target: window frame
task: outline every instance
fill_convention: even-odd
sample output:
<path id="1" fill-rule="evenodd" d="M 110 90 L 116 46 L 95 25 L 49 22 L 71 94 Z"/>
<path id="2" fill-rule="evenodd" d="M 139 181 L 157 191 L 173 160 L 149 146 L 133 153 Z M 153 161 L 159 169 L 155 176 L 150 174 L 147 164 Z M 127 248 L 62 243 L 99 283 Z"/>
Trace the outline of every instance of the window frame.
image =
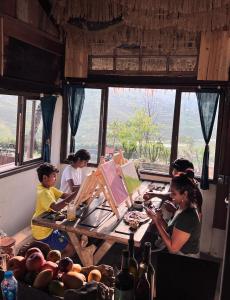
<path id="1" fill-rule="evenodd" d="M 199 86 L 181 86 L 173 85 L 175 86 L 157 85 L 158 86 L 150 85 L 130 85 L 119 83 L 120 84 L 92 83 L 78 82 L 78 84 L 82 84 L 83 88 L 102 89 L 101 98 L 101 106 L 100 125 L 98 141 L 98 164 L 88 164 L 89 167 L 97 167 L 99 162 L 99 158 L 105 154 L 106 137 L 107 127 L 107 119 L 109 100 L 109 87 L 133 88 L 154 89 L 171 89 L 176 90 L 173 123 L 171 144 L 170 165 L 169 172 L 168 174 L 164 173 L 154 172 L 147 170 L 142 171 L 143 174 L 165 177 L 166 178 L 170 178 L 172 174 L 172 169 L 171 165 L 173 161 L 177 158 L 180 117 L 181 100 L 181 96 L 183 92 L 189 92 L 194 93 L 200 91 Z M 60 155 L 60 163 L 66 163 L 66 159 L 68 151 L 67 150 L 68 144 L 67 146 L 66 134 L 68 134 L 68 105 L 67 101 L 63 96 L 62 127 L 62 145 Z M 217 117 L 217 127 L 216 142 L 215 153 L 214 174 L 213 179 L 209 179 L 209 182 L 216 184 L 217 180 L 218 168 L 220 157 L 220 150 L 218 146 L 220 143 L 221 121 L 222 117 L 222 111 L 219 109 Z M 212 89 L 222 93 L 223 95 L 223 89 L 221 89 L 215 85 L 213 85 Z M 200 177 L 196 176 L 196 180 L 200 181 Z"/>
<path id="2" fill-rule="evenodd" d="M 171 143 L 170 166 L 168 174 L 145 170 L 142 171 L 142 174 L 171 178 L 172 173 L 172 169 L 171 165 L 173 161 L 177 158 L 178 148 L 179 128 L 180 116 L 181 100 L 181 96 L 183 92 L 196 92 L 200 91 L 200 87 L 196 86 L 180 86 L 158 85 L 156 86 L 148 84 L 149 85 L 141 85 L 131 84 L 131 85 L 119 83 L 120 84 L 92 83 L 87 83 L 81 83 L 85 88 L 102 89 L 100 123 L 98 143 L 98 158 L 105 154 L 106 137 L 107 127 L 107 121 L 109 93 L 109 88 L 112 87 L 133 88 L 154 89 L 172 89 L 176 90 L 175 99 L 174 112 L 172 134 Z M 66 105 L 66 100 L 63 100 L 62 129 L 62 145 L 61 149 L 60 162 L 64 164 L 68 153 L 67 148 L 68 147 L 66 137 L 68 133 L 68 105 Z M 209 179 L 209 182 L 216 184 L 219 165 L 220 149 L 219 145 L 220 145 L 221 120 L 223 112 L 220 108 L 217 116 L 217 125 L 216 144 L 215 153 L 214 174 L 213 179 Z M 211 87 L 207 88 L 207 93 L 210 89 L 220 92 L 220 97 L 219 101 L 222 101 L 224 90 L 218 86 L 214 85 Z M 97 164 L 88 164 L 89 166 L 96 167 L 99 165 Z M 196 176 L 196 180 L 200 181 L 200 177 Z M 206 91 L 205 87 L 202 91 Z"/>
<path id="3" fill-rule="evenodd" d="M 107 128 L 106 123 L 107 125 L 107 111 L 108 93 L 108 89 L 96 86 L 87 85 L 83 88 L 90 89 L 96 89 L 101 90 L 100 111 L 99 125 L 98 144 L 98 153 L 97 162 L 95 163 L 88 163 L 89 168 L 90 167 L 97 167 L 100 161 L 100 157 L 105 150 L 106 128 Z M 63 95 L 62 122 L 61 142 L 60 157 L 60 163 L 65 164 L 66 162 L 67 157 L 70 153 L 70 142 L 68 145 L 68 139 L 65 137 L 68 137 L 69 133 L 69 120 L 68 116 L 69 114 L 68 110 L 69 108 L 68 101 L 64 94 Z"/>
<path id="4" fill-rule="evenodd" d="M 17 106 L 16 130 L 16 136 L 15 155 L 14 166 L 10 165 L 7 169 L 7 164 L 1 166 L 6 166 L 3 171 L 0 170 L 0 178 L 6 177 L 14 174 L 22 172 L 26 170 L 34 168 L 42 163 L 43 159 L 42 155 L 40 157 L 24 161 L 23 157 L 24 157 L 25 130 L 26 114 L 26 105 L 27 101 L 34 100 L 40 100 L 40 95 L 31 93 L 25 93 L 9 92 L 1 91 L 0 94 L 3 95 L 13 95 L 18 97 Z M 44 143 L 44 135 L 42 132 L 42 148 Z"/>

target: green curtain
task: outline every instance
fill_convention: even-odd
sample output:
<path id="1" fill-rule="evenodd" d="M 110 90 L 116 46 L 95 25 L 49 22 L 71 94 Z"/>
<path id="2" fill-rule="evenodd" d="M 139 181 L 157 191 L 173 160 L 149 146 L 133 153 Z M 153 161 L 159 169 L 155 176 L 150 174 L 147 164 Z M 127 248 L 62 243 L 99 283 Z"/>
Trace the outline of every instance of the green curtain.
<path id="1" fill-rule="evenodd" d="M 203 158 L 202 172 L 201 179 L 200 187 L 204 190 L 209 189 L 209 180 L 208 182 L 209 176 L 209 142 L 212 134 L 216 113 L 218 102 L 219 97 L 219 93 L 213 92 L 199 92 L 195 95 L 197 95 L 197 99 L 201 124 L 202 131 L 205 142 L 205 148 Z"/>
<path id="2" fill-rule="evenodd" d="M 85 96 L 85 90 L 83 87 L 76 85 L 66 85 L 64 89 L 64 94 L 67 99 L 68 103 L 69 117 L 69 122 L 71 131 L 70 148 L 70 152 L 73 153 L 75 152 L 75 135 L 76 135 L 80 120 L 84 104 Z"/>
<path id="3" fill-rule="evenodd" d="M 44 161 L 46 162 L 50 162 L 50 156 L 51 142 L 50 144 L 52 129 L 53 119 L 54 113 L 57 97 L 55 96 L 46 96 L 41 98 L 41 104 L 42 114 L 43 124 L 44 140 L 42 155 Z"/>

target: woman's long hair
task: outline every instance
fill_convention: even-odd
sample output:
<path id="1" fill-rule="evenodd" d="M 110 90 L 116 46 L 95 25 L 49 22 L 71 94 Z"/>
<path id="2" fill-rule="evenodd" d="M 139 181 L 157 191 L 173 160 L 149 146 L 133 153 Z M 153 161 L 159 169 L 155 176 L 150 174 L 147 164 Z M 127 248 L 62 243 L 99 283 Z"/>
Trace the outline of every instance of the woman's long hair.
<path id="1" fill-rule="evenodd" d="M 175 188 L 181 194 L 182 194 L 186 191 L 187 191 L 189 204 L 195 204 L 197 207 L 197 199 L 198 189 L 197 185 L 194 181 L 194 176 L 193 174 L 193 179 L 190 173 L 188 174 L 184 173 L 177 176 L 173 177 L 171 183 L 171 187 Z"/>

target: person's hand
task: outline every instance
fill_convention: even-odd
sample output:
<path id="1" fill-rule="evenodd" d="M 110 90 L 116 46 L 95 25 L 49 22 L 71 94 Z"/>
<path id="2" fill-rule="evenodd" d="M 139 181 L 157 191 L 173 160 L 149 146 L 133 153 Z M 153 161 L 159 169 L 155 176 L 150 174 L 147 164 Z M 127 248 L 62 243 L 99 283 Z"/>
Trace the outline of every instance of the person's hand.
<path id="1" fill-rule="evenodd" d="M 163 207 L 164 205 L 164 207 L 168 212 L 175 213 L 175 211 L 178 209 L 176 207 L 171 201 L 167 200 L 162 204 Z"/>
<path id="2" fill-rule="evenodd" d="M 157 208 L 155 211 L 156 215 L 157 215 L 158 219 L 162 219 L 163 217 L 163 213 L 161 208 Z"/>
<path id="3" fill-rule="evenodd" d="M 150 209 L 146 207 L 145 208 L 146 212 L 150 219 L 152 219 L 153 223 L 156 223 L 158 221 L 159 217 L 156 213 L 156 212 L 151 209 Z"/>

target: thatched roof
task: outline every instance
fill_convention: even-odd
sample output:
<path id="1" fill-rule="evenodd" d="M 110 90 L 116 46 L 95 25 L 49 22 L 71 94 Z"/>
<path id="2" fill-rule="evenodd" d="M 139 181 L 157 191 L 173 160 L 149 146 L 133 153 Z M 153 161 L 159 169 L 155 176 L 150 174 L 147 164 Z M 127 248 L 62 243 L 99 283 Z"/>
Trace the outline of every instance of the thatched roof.
<path id="1" fill-rule="evenodd" d="M 199 46 L 201 33 L 217 31 L 230 31 L 230 0 L 50 0 L 52 18 L 64 29 L 68 36 L 77 36 L 81 38 L 87 46 L 89 55 L 97 56 L 91 62 L 91 69 L 114 69 L 114 64 L 111 58 L 120 54 L 119 52 L 133 53 L 138 52 L 136 56 L 150 55 L 176 55 L 191 56 L 182 58 L 183 63 L 188 66 L 187 71 L 194 70 L 197 62 L 197 58 Z M 158 65 L 158 70 L 169 68 L 170 62 L 164 63 L 161 58 L 156 61 L 154 57 L 147 58 L 142 62 L 141 70 L 148 70 L 150 65 Z M 127 65 L 127 69 L 136 70 L 138 64 L 133 60 Z M 117 62 L 118 69 L 121 62 Z M 173 65 L 172 70 L 178 68 Z"/>

